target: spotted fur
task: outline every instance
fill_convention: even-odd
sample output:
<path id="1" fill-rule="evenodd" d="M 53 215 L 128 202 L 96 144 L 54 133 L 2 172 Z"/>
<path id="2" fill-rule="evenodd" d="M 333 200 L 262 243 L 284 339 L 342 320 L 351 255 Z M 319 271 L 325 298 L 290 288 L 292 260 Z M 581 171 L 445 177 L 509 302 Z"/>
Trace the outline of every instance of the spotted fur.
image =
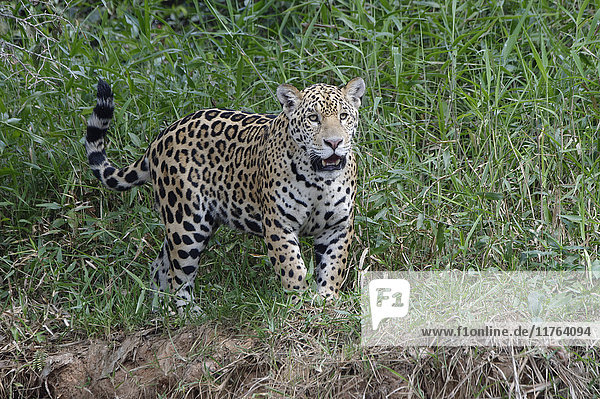
<path id="1" fill-rule="evenodd" d="M 290 85 L 280 85 L 276 92 L 284 110 L 278 115 L 255 114 L 221 109 L 205 109 L 189 115 L 172 124 L 159 134 L 139 160 L 119 170 L 108 161 L 105 151 L 105 136 L 114 111 L 113 95 L 108 84 L 100 79 L 97 91 L 97 103 L 88 121 L 86 141 L 88 160 L 93 173 L 107 188 L 122 191 L 151 180 L 156 201 L 166 232 L 164 243 L 151 269 L 153 281 L 161 292 L 169 291 L 175 294 L 177 308 L 182 309 L 193 302 L 193 282 L 198 270 L 200 254 L 219 225 L 223 225 L 264 237 L 270 260 L 285 290 L 302 292 L 308 288 L 307 270 L 300 253 L 299 236 L 313 236 L 318 292 L 326 298 L 337 296 L 348 264 L 348 251 L 353 233 L 353 208 L 356 191 L 357 164 L 351 145 L 358 125 L 358 111 L 365 88 L 362 78 L 355 78 L 342 88 L 323 84 L 312 85 L 301 91 Z"/>

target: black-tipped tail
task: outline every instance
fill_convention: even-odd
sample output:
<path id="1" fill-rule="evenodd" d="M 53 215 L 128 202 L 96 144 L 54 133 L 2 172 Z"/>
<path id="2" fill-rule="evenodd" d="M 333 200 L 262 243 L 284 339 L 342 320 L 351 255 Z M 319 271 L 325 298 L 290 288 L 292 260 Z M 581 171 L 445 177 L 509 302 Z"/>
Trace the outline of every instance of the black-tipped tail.
<path id="1" fill-rule="evenodd" d="M 110 87 L 106 82 L 99 78 L 97 93 L 97 102 L 92 115 L 88 121 L 87 130 L 86 141 L 93 142 L 103 139 L 106 134 L 109 125 L 114 113 L 114 106 L 113 95 Z"/>
<path id="2" fill-rule="evenodd" d="M 113 166 L 106 157 L 105 146 L 105 137 L 114 113 L 114 101 L 112 92 L 110 86 L 103 80 L 99 79 L 97 90 L 97 102 L 92 114 L 88 120 L 85 145 L 89 164 L 94 175 L 101 180 L 104 185 L 114 190 L 121 191 L 129 189 L 134 186 L 142 184 L 149 180 L 148 160 L 144 156 L 133 164 L 122 169 L 118 169 Z"/>

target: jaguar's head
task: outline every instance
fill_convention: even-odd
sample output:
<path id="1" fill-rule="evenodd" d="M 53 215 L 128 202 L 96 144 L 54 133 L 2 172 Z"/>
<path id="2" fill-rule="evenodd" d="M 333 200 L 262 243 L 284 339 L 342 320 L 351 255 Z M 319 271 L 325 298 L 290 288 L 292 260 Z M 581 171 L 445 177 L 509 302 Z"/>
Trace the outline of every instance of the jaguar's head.
<path id="1" fill-rule="evenodd" d="M 320 84 L 310 86 L 301 91 L 290 85 L 286 84 L 280 85 L 277 90 L 277 96 L 289 121 L 289 131 L 295 141 L 308 154 L 313 169 L 317 172 L 331 172 L 343 169 L 348 155 L 352 149 L 352 141 L 357 129 L 358 121 L 358 109 L 361 104 L 361 99 L 365 91 L 365 84 L 362 78 L 358 77 L 348 82 L 346 86 L 340 88 L 335 86 Z"/>

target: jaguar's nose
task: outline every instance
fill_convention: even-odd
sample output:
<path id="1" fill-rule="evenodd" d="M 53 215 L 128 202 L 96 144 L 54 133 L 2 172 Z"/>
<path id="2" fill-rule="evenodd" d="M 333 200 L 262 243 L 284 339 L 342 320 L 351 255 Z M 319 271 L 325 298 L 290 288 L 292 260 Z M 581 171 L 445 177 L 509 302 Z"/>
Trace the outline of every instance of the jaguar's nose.
<path id="1" fill-rule="evenodd" d="M 323 141 L 324 143 L 335 151 L 335 150 L 343 140 L 342 138 L 326 138 L 328 139 L 323 139 Z"/>

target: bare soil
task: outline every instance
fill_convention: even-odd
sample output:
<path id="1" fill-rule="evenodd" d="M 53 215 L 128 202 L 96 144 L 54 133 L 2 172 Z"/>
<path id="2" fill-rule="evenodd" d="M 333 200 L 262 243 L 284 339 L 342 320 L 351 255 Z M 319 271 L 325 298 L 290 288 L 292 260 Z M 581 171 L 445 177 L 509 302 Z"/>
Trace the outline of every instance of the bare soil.
<path id="1" fill-rule="evenodd" d="M 279 398 L 289 397 L 310 398 L 487 398 L 510 397 L 535 398 L 587 398 L 600 397 L 600 354 L 598 350 L 578 348 L 531 349 L 523 348 L 361 348 L 357 342 L 327 348 L 314 337 L 293 332 L 258 338 L 233 333 L 218 325 L 205 325 L 184 328 L 175 333 L 150 330 L 106 340 L 88 340 L 59 345 L 51 349 L 31 348 L 30 360 L 4 352 L 0 353 L 0 398 L 113 398 L 128 399 L 165 397 L 172 398 Z"/>

